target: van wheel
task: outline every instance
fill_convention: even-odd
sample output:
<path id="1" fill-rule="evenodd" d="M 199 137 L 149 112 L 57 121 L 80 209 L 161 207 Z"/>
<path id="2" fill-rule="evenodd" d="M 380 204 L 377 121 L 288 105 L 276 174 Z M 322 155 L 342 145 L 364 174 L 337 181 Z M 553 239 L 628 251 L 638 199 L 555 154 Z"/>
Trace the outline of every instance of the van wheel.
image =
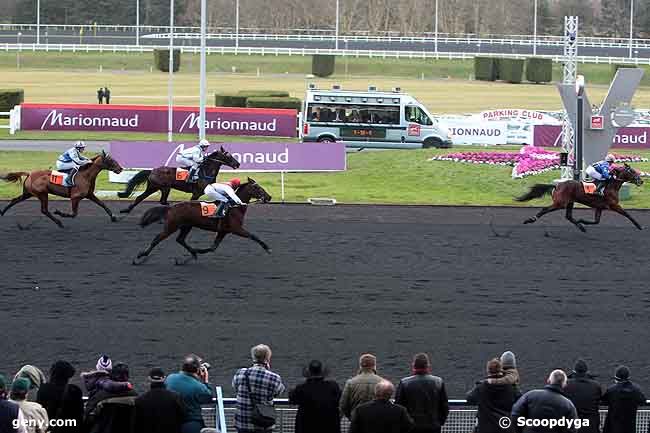
<path id="1" fill-rule="evenodd" d="M 336 141 L 331 137 L 329 136 L 323 136 L 325 137 L 321 137 L 316 141 L 321 142 L 332 143 Z"/>
<path id="2" fill-rule="evenodd" d="M 443 141 L 438 138 L 428 138 L 424 140 L 422 148 L 438 148 L 442 147 L 442 142 Z"/>

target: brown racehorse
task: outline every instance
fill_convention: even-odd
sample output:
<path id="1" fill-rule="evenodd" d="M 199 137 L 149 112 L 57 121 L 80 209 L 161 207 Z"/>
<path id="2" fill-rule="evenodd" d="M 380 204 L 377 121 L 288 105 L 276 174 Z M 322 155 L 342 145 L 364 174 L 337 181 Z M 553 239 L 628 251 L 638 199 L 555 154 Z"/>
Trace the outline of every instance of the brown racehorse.
<path id="1" fill-rule="evenodd" d="M 180 229 L 180 232 L 176 239 L 191 255 L 190 259 L 197 259 L 197 254 L 203 254 L 215 251 L 226 235 L 230 233 L 256 241 L 268 254 L 272 250 L 260 239 L 254 234 L 249 232 L 243 228 L 243 224 L 247 207 L 234 207 L 230 209 L 224 218 L 203 217 L 200 202 L 186 201 L 170 207 L 160 206 L 147 210 L 141 219 L 140 226 L 145 227 L 157 221 L 164 220 L 164 229 L 153 240 L 147 249 L 139 253 L 132 264 L 139 264 L 144 262 L 156 245 Z M 265 203 L 271 200 L 271 196 L 258 184 L 252 179 L 248 178 L 248 182 L 241 185 L 235 192 L 244 203 L 250 203 L 251 199 L 255 199 Z M 213 244 L 210 248 L 202 249 L 194 249 L 184 241 L 194 226 L 207 231 L 217 232 Z M 177 261 L 178 265 L 186 262 Z M 146 257 L 141 261 L 137 260 Z"/>
<path id="2" fill-rule="evenodd" d="M 557 185 L 545 184 L 538 184 L 531 187 L 530 191 L 522 196 L 514 199 L 518 201 L 526 201 L 540 197 L 552 192 L 553 205 L 541 209 L 536 215 L 525 220 L 524 224 L 534 223 L 542 216 L 548 213 L 562 209 L 566 209 L 566 218 L 582 231 L 586 231 L 584 224 L 590 225 L 599 224 L 601 216 L 603 210 L 611 210 L 624 216 L 629 220 L 641 231 L 641 225 L 619 205 L 619 191 L 624 182 L 631 182 L 638 186 L 642 185 L 643 181 L 638 173 L 626 163 L 624 166 L 615 166 L 610 171 L 612 177 L 605 188 L 603 196 L 586 193 L 581 182 L 571 180 L 563 182 Z M 594 221 L 582 220 L 575 220 L 572 213 L 573 207 L 576 202 L 595 209 Z"/>
<path id="3" fill-rule="evenodd" d="M 231 154 L 222 147 L 220 149 L 209 154 L 199 166 L 198 176 L 199 178 L 197 182 L 189 183 L 184 180 L 176 180 L 176 168 L 167 166 L 159 167 L 153 170 L 143 170 L 137 173 L 127 184 L 125 191 L 118 193 L 118 197 L 123 198 L 129 197 L 137 186 L 147 182 L 147 186 L 144 192 L 138 196 L 132 204 L 119 212 L 124 213 L 128 213 L 144 199 L 158 191 L 161 191 L 160 204 L 166 205 L 171 188 L 185 192 L 192 193 L 191 200 L 197 200 L 204 192 L 205 187 L 210 184 L 215 182 L 222 164 L 235 169 L 239 168 L 240 164 Z"/>
<path id="4" fill-rule="evenodd" d="M 34 196 L 41 201 L 41 212 L 62 228 L 62 222 L 51 214 L 48 209 L 48 194 L 70 198 L 72 210 L 71 214 L 64 213 L 57 210 L 53 213 L 62 217 L 73 218 L 77 216 L 79 203 L 82 199 L 86 198 L 104 209 L 114 223 L 117 219 L 108 207 L 94 194 L 96 179 L 100 172 L 106 169 L 119 174 L 123 168 L 111 156 L 102 151 L 102 153 L 92 158 L 92 162 L 81 167 L 75 177 L 75 186 L 69 187 L 52 184 L 50 180 L 51 170 L 44 170 L 29 172 L 19 172 L 9 173 L 1 178 L 9 182 L 17 183 L 25 176 L 22 195 L 15 198 L 1 211 L 0 215 L 4 215 L 13 206 Z"/>

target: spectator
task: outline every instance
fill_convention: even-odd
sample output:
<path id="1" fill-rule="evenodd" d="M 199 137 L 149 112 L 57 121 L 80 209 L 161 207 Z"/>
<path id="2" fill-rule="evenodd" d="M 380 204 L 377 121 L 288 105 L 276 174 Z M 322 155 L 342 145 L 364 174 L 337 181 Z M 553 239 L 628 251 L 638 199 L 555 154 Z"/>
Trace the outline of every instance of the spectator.
<path id="1" fill-rule="evenodd" d="M 270 362 L 272 354 L 271 349 L 266 345 L 261 344 L 251 348 L 251 354 L 253 363 L 252 367 L 239 369 L 234 376 L 232 384 L 237 398 L 237 410 L 235 416 L 235 425 L 238 433 L 248 433 L 270 431 L 270 429 L 265 430 L 258 427 L 253 424 L 251 418 L 253 408 L 253 404 L 264 404 L 273 405 L 273 399 L 277 397 L 284 391 L 285 387 L 279 375 L 271 371 Z M 251 393 L 248 392 L 249 386 L 250 385 Z"/>
<path id="2" fill-rule="evenodd" d="M 85 430 L 94 433 L 133 433 L 133 421 L 135 414 L 135 400 L 137 393 L 131 388 L 125 390 L 120 388 L 111 388 L 113 389 L 102 388 L 96 392 L 93 396 L 88 399 L 85 409 Z M 124 383 L 129 381 L 129 370 L 127 364 L 119 363 L 112 366 L 110 378 L 113 382 L 117 382 Z"/>
<path id="3" fill-rule="evenodd" d="M 376 374 L 376 357 L 371 354 L 363 354 L 359 360 L 359 369 L 358 374 L 346 382 L 342 394 L 340 402 L 340 409 L 343 415 L 350 419 L 355 408 L 359 405 L 373 400 L 375 393 L 375 386 L 384 379 Z"/>
<path id="4" fill-rule="evenodd" d="M 208 370 L 202 365 L 202 361 L 196 354 L 189 354 L 184 359 L 180 372 L 169 375 L 165 381 L 166 388 L 179 394 L 184 404 L 186 412 L 181 431 L 184 433 L 199 433 L 205 426 L 201 410 L 201 405 L 211 403 L 213 395 L 212 387 L 209 383 L 209 377 Z"/>
<path id="5" fill-rule="evenodd" d="M 448 399 L 444 383 L 440 377 L 432 375 L 428 354 L 421 353 L 414 356 L 412 364 L 412 375 L 401 380 L 397 388 L 395 403 L 405 407 L 415 423 L 414 433 L 439 433 L 447 418 L 449 413 Z"/>
<path id="6" fill-rule="evenodd" d="M 104 90 L 104 96 L 106 104 L 110 104 L 111 91 L 110 90 L 108 87 L 105 87 Z"/>
<path id="7" fill-rule="evenodd" d="M 299 406 L 295 422 L 295 433 L 341 433 L 339 403 L 341 392 L 339 385 L 335 381 L 325 380 L 327 373 L 319 360 L 312 360 L 303 373 L 307 381 L 297 386 L 289 394 L 289 403 Z"/>
<path id="8" fill-rule="evenodd" d="M 10 401 L 16 403 L 22 412 L 26 421 L 29 423 L 26 429 L 28 433 L 44 433 L 48 430 L 49 424 L 48 416 L 46 410 L 39 404 L 35 402 L 30 402 L 26 400 L 27 394 L 29 392 L 30 384 L 29 379 L 23 378 L 15 379 L 12 384 L 10 396 Z"/>
<path id="9" fill-rule="evenodd" d="M 162 369 L 158 368 L 153 368 L 149 374 L 149 378 L 151 389 L 143 395 L 139 397 L 135 400 L 136 413 L 136 426 L 135 431 L 138 433 L 180 433 L 182 425 L 186 417 L 185 407 L 180 395 L 165 388 L 165 375 Z"/>
<path id="10" fill-rule="evenodd" d="M 412 432 L 415 426 L 414 422 L 405 408 L 397 404 L 393 404 L 390 399 L 394 391 L 394 387 L 391 382 L 382 379 L 375 387 L 375 400 L 364 403 L 355 408 L 353 412 L 349 433 L 407 433 Z"/>
<path id="11" fill-rule="evenodd" d="M 502 369 L 504 374 L 503 377 L 497 378 L 488 378 L 488 383 L 493 384 L 506 384 L 515 385 L 517 388 L 517 392 L 519 392 L 518 388 L 520 384 L 520 376 L 517 367 L 516 358 L 514 353 L 510 351 L 507 351 L 502 354 L 500 358 Z"/>
<path id="12" fill-rule="evenodd" d="M 92 400 L 94 395 L 98 392 L 103 390 L 112 393 L 121 393 L 129 391 L 134 387 L 127 381 L 121 382 L 111 380 L 112 362 L 108 355 L 102 355 L 97 362 L 95 371 L 81 373 L 81 377 L 88 394 L 89 401 Z"/>
<path id="13" fill-rule="evenodd" d="M 30 365 L 24 365 L 16 374 L 14 377 L 14 381 L 20 378 L 25 378 L 29 380 L 29 391 L 28 396 L 28 400 L 35 400 L 35 395 L 42 384 L 46 382 L 47 380 L 43 372 L 38 368 L 34 366 Z"/>
<path id="14" fill-rule="evenodd" d="M 7 398 L 6 381 L 3 375 L 0 375 L 0 433 L 27 433 L 25 426 L 25 417 L 18 405 L 13 402 L 8 401 Z M 15 428 L 15 423 L 18 423 L 18 428 Z"/>
<path id="15" fill-rule="evenodd" d="M 478 417 L 477 432 L 482 433 L 510 433 L 514 432 L 514 428 L 504 428 L 499 424 L 499 420 L 504 417 L 509 417 L 511 413 L 513 405 L 521 395 L 515 386 L 510 384 L 489 384 L 488 379 L 501 379 L 504 375 L 500 360 L 495 358 L 487 362 L 487 380 L 480 381 L 475 386 L 467 395 L 467 401 L 469 405 L 478 405 L 477 419 Z"/>
<path id="16" fill-rule="evenodd" d="M 82 399 L 83 395 L 81 390 L 78 386 L 68 383 L 70 379 L 75 373 L 74 367 L 69 363 L 65 361 L 57 361 L 52 366 L 50 370 L 50 381 L 44 384 L 39 388 L 37 396 L 37 402 L 43 406 L 46 410 L 50 419 L 72 419 L 76 421 L 76 426 L 61 427 L 55 425 L 50 429 L 51 433 L 74 433 L 80 431 L 83 423 L 84 408 Z"/>
<path id="17" fill-rule="evenodd" d="M 608 407 L 608 411 L 603 430 L 603 433 L 628 433 L 636 431 L 637 407 L 646 403 L 646 398 L 640 389 L 639 386 L 629 380 L 630 372 L 626 366 L 619 366 L 616 370 L 614 380 L 616 382 L 607 389 L 602 398 L 602 403 Z"/>
<path id="18" fill-rule="evenodd" d="M 530 391 L 523 395 L 514 405 L 511 414 L 516 432 L 541 433 L 559 433 L 572 430 L 557 426 L 554 428 L 542 426 L 536 427 L 518 427 L 518 418 L 522 417 L 528 420 L 549 420 L 554 419 L 558 420 L 564 418 L 572 420 L 577 418 L 577 412 L 572 402 L 562 394 L 562 390 L 566 386 L 567 380 L 566 374 L 561 370 L 554 370 L 549 376 L 546 386 L 542 389 L 538 389 Z"/>
<path id="19" fill-rule="evenodd" d="M 102 88 L 100 88 L 97 90 L 97 94 L 98 102 L 99 104 L 103 104 L 104 92 Z"/>
<path id="20" fill-rule="evenodd" d="M 580 359 L 575 363 L 573 372 L 569 375 L 569 379 L 564 391 L 565 396 L 569 398 L 576 408 L 579 419 L 589 419 L 589 426 L 584 426 L 580 429 L 580 433 L 598 433 L 600 430 L 600 423 L 599 406 L 602 394 L 602 389 L 599 383 L 594 380 L 592 375 L 588 374 L 588 366 L 584 360 Z"/>

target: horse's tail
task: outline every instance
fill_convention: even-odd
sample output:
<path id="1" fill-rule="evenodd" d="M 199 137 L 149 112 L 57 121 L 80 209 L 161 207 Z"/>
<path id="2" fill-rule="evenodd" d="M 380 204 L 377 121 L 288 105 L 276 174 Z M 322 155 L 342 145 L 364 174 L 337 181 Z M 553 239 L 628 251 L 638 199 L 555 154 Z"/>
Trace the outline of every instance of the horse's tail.
<path id="1" fill-rule="evenodd" d="M 4 180 L 11 183 L 16 183 L 22 180 L 22 177 L 26 177 L 25 178 L 29 176 L 29 172 L 11 172 L 13 173 L 8 173 L 4 175 L 0 175 L 0 179 Z"/>
<path id="2" fill-rule="evenodd" d="M 123 198 L 127 198 L 131 196 L 135 188 L 146 182 L 148 178 L 152 171 L 150 170 L 142 170 L 132 177 L 127 184 L 125 190 L 117 193 L 118 197 Z"/>
<path id="3" fill-rule="evenodd" d="M 145 212 L 140 221 L 139 224 L 141 227 L 145 227 L 151 224 L 159 221 L 165 218 L 170 208 L 169 206 L 158 206 L 150 209 Z"/>
<path id="4" fill-rule="evenodd" d="M 537 198 L 543 197 L 544 195 L 549 194 L 555 189 L 555 185 L 551 184 L 534 184 L 527 193 L 514 199 L 515 200 L 520 202 L 527 201 Z"/>

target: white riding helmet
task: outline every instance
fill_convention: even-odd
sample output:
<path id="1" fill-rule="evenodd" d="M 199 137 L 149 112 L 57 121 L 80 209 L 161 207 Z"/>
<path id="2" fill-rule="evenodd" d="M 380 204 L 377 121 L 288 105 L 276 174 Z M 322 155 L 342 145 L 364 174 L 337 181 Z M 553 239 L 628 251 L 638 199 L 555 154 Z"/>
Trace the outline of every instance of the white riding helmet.
<path id="1" fill-rule="evenodd" d="M 201 147 L 209 147 L 210 145 L 210 143 L 205 139 L 201 139 L 198 145 Z"/>
<path id="2" fill-rule="evenodd" d="M 615 162 L 615 158 L 613 154 L 607 154 L 605 161 L 612 163 Z"/>
<path id="3" fill-rule="evenodd" d="M 74 145 L 74 148 L 81 149 L 85 148 L 86 147 L 85 142 L 80 140 L 81 141 L 77 141 Z"/>

